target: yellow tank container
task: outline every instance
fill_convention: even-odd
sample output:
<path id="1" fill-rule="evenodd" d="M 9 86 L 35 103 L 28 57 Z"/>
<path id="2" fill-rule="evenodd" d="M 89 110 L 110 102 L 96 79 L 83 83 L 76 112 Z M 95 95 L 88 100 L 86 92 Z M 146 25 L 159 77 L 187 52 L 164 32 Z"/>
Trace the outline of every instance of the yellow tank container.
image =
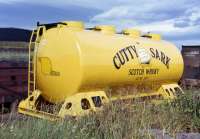
<path id="1" fill-rule="evenodd" d="M 80 92 L 85 92 L 103 90 L 107 87 L 129 86 L 152 86 L 152 84 L 158 86 L 177 83 L 181 77 L 183 72 L 183 60 L 180 52 L 175 45 L 167 41 L 161 40 L 160 36 L 156 34 L 150 35 L 152 38 L 146 37 L 140 37 L 140 31 L 129 29 L 124 30 L 121 34 L 116 34 L 114 26 L 97 26 L 92 29 L 84 29 L 84 26 L 82 22 L 61 22 L 63 23 L 52 26 L 44 26 L 42 33 L 40 33 L 40 39 L 35 58 L 36 72 L 36 89 L 41 91 L 41 96 L 47 101 L 53 103 L 63 102 L 66 99 Z M 112 93 L 113 97 L 116 95 Z"/>
<path id="2" fill-rule="evenodd" d="M 142 37 L 138 38 L 133 37 L 121 34 L 111 34 L 101 30 L 98 26 L 99 31 L 87 30 L 84 29 L 82 23 L 78 23 L 77 26 L 64 25 L 49 29 L 44 32 L 41 39 L 37 55 L 37 83 L 38 89 L 42 91 L 42 96 L 47 100 L 51 102 L 61 102 L 67 97 L 86 89 L 93 90 L 107 86 L 130 85 L 140 84 L 142 83 L 147 85 L 152 83 L 157 84 L 172 83 L 176 82 L 181 78 L 183 71 L 183 60 L 180 52 L 174 44 L 163 40 L 154 40 Z M 110 29 L 107 31 L 114 31 L 114 29 L 107 28 L 104 26 L 105 29 Z M 142 60 L 148 60 L 145 64 Z"/>

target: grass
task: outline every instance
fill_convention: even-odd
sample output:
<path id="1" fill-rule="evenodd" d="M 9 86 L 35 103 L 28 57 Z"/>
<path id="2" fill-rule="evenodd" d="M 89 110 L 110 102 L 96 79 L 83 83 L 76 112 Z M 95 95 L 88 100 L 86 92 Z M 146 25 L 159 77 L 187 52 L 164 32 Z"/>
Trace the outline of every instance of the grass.
<path id="1" fill-rule="evenodd" d="M 23 139 L 31 138 L 36 139 L 42 139 L 46 138 L 51 139 L 57 139 L 61 138 L 72 139 L 92 139 L 90 138 L 97 139 L 153 139 L 154 137 L 151 133 L 151 129 L 159 129 L 173 137 L 175 137 L 177 132 L 200 132 L 200 91 L 191 90 L 187 91 L 185 95 L 180 97 L 175 101 L 169 104 L 164 102 L 163 104 L 157 106 L 150 104 L 134 102 L 134 105 L 125 103 L 120 101 L 113 103 L 108 104 L 105 108 L 101 113 L 93 114 L 87 116 L 74 119 L 72 118 L 67 118 L 63 121 L 51 122 L 44 120 L 29 117 L 25 117 L 20 119 L 13 120 L 9 120 L 0 124 L 0 138 Z"/>

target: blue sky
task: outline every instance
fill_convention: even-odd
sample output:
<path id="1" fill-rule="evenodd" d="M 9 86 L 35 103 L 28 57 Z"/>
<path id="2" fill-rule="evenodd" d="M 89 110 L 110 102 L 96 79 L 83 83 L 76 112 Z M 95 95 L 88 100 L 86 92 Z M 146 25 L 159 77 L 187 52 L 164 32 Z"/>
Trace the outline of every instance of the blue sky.
<path id="1" fill-rule="evenodd" d="M 92 26 L 100 24 L 108 24 L 115 25 L 119 31 L 125 28 L 132 28 L 139 29 L 143 32 L 153 32 L 162 34 L 165 39 L 173 42 L 179 47 L 183 44 L 200 44 L 200 0 L 137 0 L 139 1 L 133 0 L 31 0 L 0 0 L 0 27 L 10 27 L 33 28 L 37 21 L 44 23 L 54 22 L 66 20 L 79 20 L 84 21 L 87 26 Z"/>

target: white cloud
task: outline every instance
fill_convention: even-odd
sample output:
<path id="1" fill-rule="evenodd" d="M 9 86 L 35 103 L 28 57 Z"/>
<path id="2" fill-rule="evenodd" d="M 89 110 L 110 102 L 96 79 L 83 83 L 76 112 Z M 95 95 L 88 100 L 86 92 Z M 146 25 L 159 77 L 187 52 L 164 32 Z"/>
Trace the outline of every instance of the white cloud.
<path id="1" fill-rule="evenodd" d="M 193 8 L 189 10 L 188 11 L 187 13 L 189 13 L 190 11 L 191 15 L 189 17 L 190 20 L 192 21 L 196 21 L 200 19 L 200 7 L 197 7 Z"/>
<path id="2" fill-rule="evenodd" d="M 129 14 L 130 7 L 126 6 L 117 6 L 119 7 L 115 7 L 107 11 L 95 16 L 95 17 L 92 18 L 93 21 L 98 20 L 96 21 L 100 20 L 105 19 L 103 20 L 107 19 L 105 20 L 110 19 L 117 19 L 124 18 L 130 15 Z"/>
<path id="3" fill-rule="evenodd" d="M 9 4 L 20 2 L 25 0 L 0 0 L 0 3 Z"/>
<path id="4" fill-rule="evenodd" d="M 106 0 L 102 1 L 98 0 L 0 0 L 0 3 L 12 4 L 15 3 L 24 3 L 37 4 L 48 5 L 56 7 L 63 7 L 63 8 L 67 5 L 71 5 L 83 7 L 88 8 L 99 9 L 103 9 L 110 8 L 113 3 L 115 3 L 114 0 Z"/>
<path id="5" fill-rule="evenodd" d="M 178 44 L 185 43 L 200 42 L 197 38 L 200 34 L 200 2 L 197 0 L 185 1 L 187 0 L 179 0 L 173 1 L 163 0 L 160 2 L 153 0 L 142 0 L 139 2 L 131 1 L 125 2 L 117 6 L 112 6 L 109 10 L 105 10 L 101 13 L 93 17 L 90 22 L 97 24 L 97 23 L 102 24 L 114 24 L 120 30 L 124 28 L 134 28 L 142 30 L 144 32 L 156 32 L 162 34 L 166 38 L 171 40 Z M 194 37 L 194 39 L 191 38 Z"/>
<path id="6" fill-rule="evenodd" d="M 172 1 L 166 0 L 159 1 L 157 0 L 138 0 L 140 1 L 132 0 L 72 0 L 58 0 L 54 1 L 46 0 L 34 0 L 30 1 L 24 0 L 0 0 L 0 3 L 10 3 L 8 4 L 24 2 L 35 4 L 40 4 L 54 6 L 63 8 L 67 5 L 73 5 L 87 8 L 98 9 L 102 11 L 101 13 L 92 17 L 88 23 L 88 25 L 93 26 L 97 24 L 109 24 L 117 26 L 118 30 L 125 28 L 137 28 L 145 32 L 157 32 L 163 34 L 164 37 L 172 39 L 177 43 L 180 42 L 185 42 L 189 43 L 191 41 L 198 42 L 200 41 L 191 38 L 192 36 L 196 37 L 198 33 L 200 35 L 200 0 L 170 0 Z"/>

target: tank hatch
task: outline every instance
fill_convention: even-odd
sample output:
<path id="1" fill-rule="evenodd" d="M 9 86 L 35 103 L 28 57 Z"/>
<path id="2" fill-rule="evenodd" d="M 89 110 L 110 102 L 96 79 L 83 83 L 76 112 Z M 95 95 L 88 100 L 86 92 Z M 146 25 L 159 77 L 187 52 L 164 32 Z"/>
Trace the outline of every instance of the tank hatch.
<path id="1" fill-rule="evenodd" d="M 162 36 L 159 34 L 151 33 L 149 33 L 144 35 L 141 37 L 145 37 L 153 40 L 157 40 L 158 41 L 162 39 Z"/>
<path id="2" fill-rule="evenodd" d="M 114 26 L 108 25 L 99 25 L 97 26 L 96 26 L 92 29 L 95 31 L 99 31 L 106 34 L 115 34 L 116 32 L 116 30 Z"/>
<path id="3" fill-rule="evenodd" d="M 132 37 L 137 38 L 141 36 L 141 31 L 134 29 L 126 29 L 122 31 L 122 34 Z"/>
<path id="4" fill-rule="evenodd" d="M 53 28 L 64 26 L 77 28 L 80 29 L 84 29 L 84 25 L 83 22 L 77 21 L 64 21 L 60 22 L 46 24 L 40 24 L 38 21 L 37 24 L 38 28 L 40 26 L 45 26 L 46 30 Z"/>
<path id="5" fill-rule="evenodd" d="M 64 21 L 61 23 L 65 23 L 67 27 L 72 27 L 82 29 L 84 29 L 84 23 L 80 21 Z"/>

